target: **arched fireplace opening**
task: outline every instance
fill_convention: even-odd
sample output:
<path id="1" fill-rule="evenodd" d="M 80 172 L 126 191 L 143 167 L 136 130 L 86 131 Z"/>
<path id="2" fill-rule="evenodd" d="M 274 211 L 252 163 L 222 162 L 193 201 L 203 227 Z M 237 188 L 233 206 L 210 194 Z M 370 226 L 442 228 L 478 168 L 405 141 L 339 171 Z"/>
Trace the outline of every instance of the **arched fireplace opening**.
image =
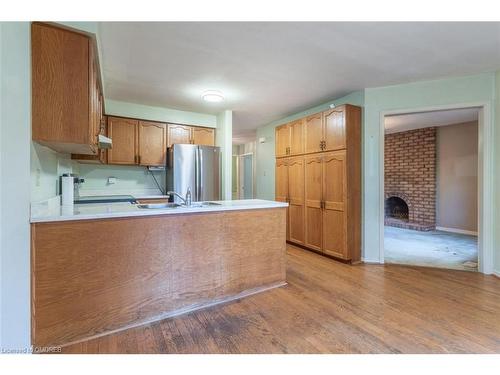
<path id="1" fill-rule="evenodd" d="M 391 218 L 399 220 L 409 222 L 409 209 L 407 204 L 404 200 L 400 198 L 395 196 L 390 196 L 392 197 L 387 198 L 385 202 L 385 214 L 386 218 Z"/>

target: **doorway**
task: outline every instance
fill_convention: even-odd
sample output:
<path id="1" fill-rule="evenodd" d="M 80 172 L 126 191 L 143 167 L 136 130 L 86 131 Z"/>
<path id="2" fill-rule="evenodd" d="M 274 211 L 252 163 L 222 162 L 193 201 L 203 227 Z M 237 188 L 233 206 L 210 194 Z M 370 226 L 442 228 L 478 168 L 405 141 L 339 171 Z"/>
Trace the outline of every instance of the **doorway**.
<path id="1" fill-rule="evenodd" d="M 477 271 L 479 250 L 481 198 L 480 190 L 481 182 L 479 178 L 482 165 L 480 156 L 479 119 L 481 109 L 477 107 L 461 108 L 407 113 L 392 113 L 384 117 L 384 135 L 383 226 L 383 246 L 384 262 L 389 263 Z"/>
<path id="2" fill-rule="evenodd" d="M 253 153 L 247 153 L 245 154 L 239 155 L 238 177 L 239 183 L 239 199 L 254 199 L 254 157 Z"/>

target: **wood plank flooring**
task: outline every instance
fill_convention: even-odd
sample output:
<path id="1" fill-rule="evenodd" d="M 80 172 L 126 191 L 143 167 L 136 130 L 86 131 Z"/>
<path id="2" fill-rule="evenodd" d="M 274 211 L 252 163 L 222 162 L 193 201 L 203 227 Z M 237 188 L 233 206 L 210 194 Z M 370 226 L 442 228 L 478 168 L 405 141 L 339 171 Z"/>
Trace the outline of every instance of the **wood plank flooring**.
<path id="1" fill-rule="evenodd" d="M 63 348 L 64 353 L 500 353 L 500 279 L 471 272 L 391 265 L 347 265 L 289 245 L 287 259 L 287 286 L 232 302 L 95 339 Z"/>

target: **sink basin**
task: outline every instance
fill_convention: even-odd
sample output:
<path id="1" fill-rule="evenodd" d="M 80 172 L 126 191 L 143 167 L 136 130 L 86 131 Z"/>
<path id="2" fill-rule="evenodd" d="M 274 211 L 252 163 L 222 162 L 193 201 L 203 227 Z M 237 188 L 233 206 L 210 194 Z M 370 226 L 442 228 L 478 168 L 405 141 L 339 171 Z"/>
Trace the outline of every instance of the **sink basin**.
<path id="1" fill-rule="evenodd" d="M 210 202 L 208 201 L 206 202 L 201 202 L 200 204 L 203 206 L 214 206 L 221 205 L 221 203 L 214 202 Z"/>
<path id="2" fill-rule="evenodd" d="M 176 208 L 181 207 L 181 205 L 176 203 L 151 203 L 149 204 L 137 204 L 137 207 L 141 209 L 172 209 Z"/>
<path id="3" fill-rule="evenodd" d="M 221 205 L 221 203 L 213 202 L 205 201 L 207 202 L 193 202 L 191 206 L 192 207 L 202 207 L 213 206 L 217 206 Z"/>

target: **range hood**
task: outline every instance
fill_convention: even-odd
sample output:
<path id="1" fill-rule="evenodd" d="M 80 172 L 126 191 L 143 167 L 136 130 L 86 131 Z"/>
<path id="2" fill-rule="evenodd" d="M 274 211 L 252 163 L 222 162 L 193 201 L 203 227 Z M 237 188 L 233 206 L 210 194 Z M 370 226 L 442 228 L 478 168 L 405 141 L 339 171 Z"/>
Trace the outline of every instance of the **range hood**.
<path id="1" fill-rule="evenodd" d="M 108 149 L 112 148 L 112 140 L 109 138 L 103 135 L 99 134 L 98 137 L 98 147 L 101 149 Z"/>

